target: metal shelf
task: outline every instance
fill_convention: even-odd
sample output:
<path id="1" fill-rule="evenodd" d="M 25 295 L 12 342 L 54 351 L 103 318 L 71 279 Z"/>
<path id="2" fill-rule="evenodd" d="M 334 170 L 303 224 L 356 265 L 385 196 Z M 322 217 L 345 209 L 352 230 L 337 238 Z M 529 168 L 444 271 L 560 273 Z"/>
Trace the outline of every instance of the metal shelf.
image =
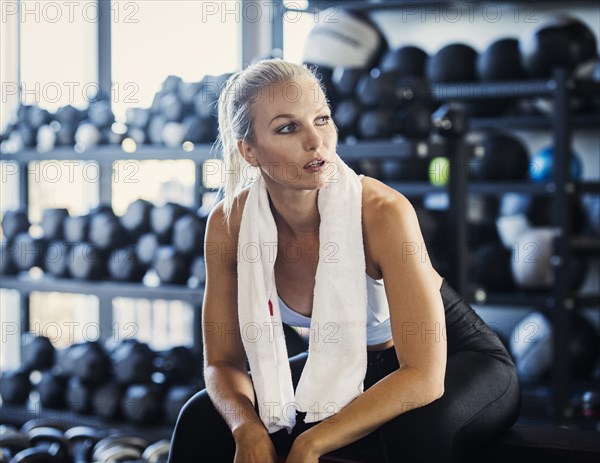
<path id="1" fill-rule="evenodd" d="M 572 252 L 577 253 L 600 253 L 600 238 L 596 236 L 574 236 L 571 241 L 570 248 Z"/>
<path id="2" fill-rule="evenodd" d="M 499 305 L 509 307 L 507 308 L 521 309 L 525 307 L 535 307 L 542 310 L 551 309 L 555 306 L 553 295 L 547 291 L 528 291 L 518 290 L 508 293 L 509 292 L 486 291 L 485 288 L 477 287 L 473 287 L 469 293 L 470 302 L 474 304 L 487 305 Z"/>
<path id="3" fill-rule="evenodd" d="M 192 152 L 177 148 L 170 148 L 159 145 L 144 145 L 132 153 L 125 152 L 119 145 L 109 145 L 97 147 L 93 149 L 79 153 L 71 147 L 61 147 L 42 154 L 33 148 L 12 154 L 0 154 L 0 161 L 8 161 L 27 162 L 45 160 L 103 161 L 112 162 L 123 160 L 175 160 L 182 159 L 200 162 L 219 158 L 219 153 L 211 144 L 197 145 Z M 393 139 L 339 143 L 338 150 L 340 156 L 347 160 L 381 159 L 393 157 L 398 158 L 427 158 L 447 155 L 447 147 L 443 141 L 410 140 L 398 138 Z"/>
<path id="4" fill-rule="evenodd" d="M 469 120 L 469 125 L 471 130 L 492 129 L 507 129 L 530 130 L 552 130 L 552 120 L 548 116 L 540 115 L 508 115 L 502 117 L 480 118 L 473 118 Z M 572 127 L 575 129 L 585 129 L 596 130 L 600 125 L 600 114 L 574 114 L 572 120 Z"/>
<path id="5" fill-rule="evenodd" d="M 180 300 L 196 306 L 201 305 L 203 297 L 203 288 L 192 288 L 187 286 L 167 285 L 152 287 L 139 283 L 130 283 L 106 281 L 85 281 L 70 279 L 58 279 L 45 276 L 39 279 L 20 276 L 3 276 L 0 281 L 0 289 L 12 289 L 27 294 L 34 291 L 84 294 L 88 294 L 111 298 L 118 297 L 124 297 L 150 299 Z"/>
<path id="6" fill-rule="evenodd" d="M 347 141 L 338 145 L 338 154 L 345 160 L 355 160 L 395 158 L 399 159 L 420 158 L 424 159 L 448 155 L 446 142 L 440 141 L 410 140 L 411 139 L 398 138 L 396 139 L 391 139 L 368 141 Z"/>
<path id="7" fill-rule="evenodd" d="M 497 195 L 501 195 L 509 192 L 520 193 L 526 193 L 536 195 L 545 195 L 554 193 L 556 189 L 555 184 L 551 182 L 537 183 L 528 181 L 514 182 L 481 182 L 476 181 L 468 184 L 469 193 Z"/>
<path id="8" fill-rule="evenodd" d="M 178 148 L 170 148 L 159 145 L 143 145 L 134 152 L 130 153 L 123 150 L 120 145 L 104 145 L 79 153 L 71 147 L 61 147 L 42 153 L 34 149 L 25 150 L 12 154 L 0 153 L 0 161 L 12 161 L 25 162 L 49 160 L 101 161 L 112 162 L 128 159 L 139 160 L 192 160 L 198 162 L 205 161 L 217 157 L 217 151 L 210 144 L 196 145 L 192 151 L 188 151 Z"/>
<path id="9" fill-rule="evenodd" d="M 503 306 L 510 309 L 521 309 L 525 307 L 533 307 L 539 310 L 551 310 L 555 308 L 556 303 L 553 295 L 551 291 L 533 291 L 517 290 L 510 292 L 486 291 L 484 288 L 472 286 L 469 295 L 470 302 L 474 304 L 485 305 L 496 305 Z M 575 307 L 579 309 L 588 308 L 600 308 L 600 294 L 583 294 L 574 296 Z"/>

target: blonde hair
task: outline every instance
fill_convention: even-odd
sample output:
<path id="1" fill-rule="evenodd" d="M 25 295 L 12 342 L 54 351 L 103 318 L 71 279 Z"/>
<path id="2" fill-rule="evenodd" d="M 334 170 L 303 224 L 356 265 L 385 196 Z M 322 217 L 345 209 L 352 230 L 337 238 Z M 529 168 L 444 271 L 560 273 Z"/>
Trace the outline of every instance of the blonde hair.
<path id="1" fill-rule="evenodd" d="M 238 148 L 238 139 L 253 143 L 255 135 L 253 131 L 252 105 L 264 89 L 270 86 L 291 81 L 296 78 L 312 78 L 325 94 L 324 87 L 315 74 L 315 70 L 303 65 L 288 62 L 281 59 L 265 59 L 252 64 L 245 69 L 234 74 L 230 77 L 219 97 L 218 106 L 218 123 L 219 129 L 217 145 L 223 155 L 225 177 L 223 206 L 226 220 L 229 221 L 234 199 L 243 189 L 257 179 L 260 174 L 259 169 L 252 167 L 242 156 Z M 247 172 L 253 172 L 253 177 L 248 176 Z"/>

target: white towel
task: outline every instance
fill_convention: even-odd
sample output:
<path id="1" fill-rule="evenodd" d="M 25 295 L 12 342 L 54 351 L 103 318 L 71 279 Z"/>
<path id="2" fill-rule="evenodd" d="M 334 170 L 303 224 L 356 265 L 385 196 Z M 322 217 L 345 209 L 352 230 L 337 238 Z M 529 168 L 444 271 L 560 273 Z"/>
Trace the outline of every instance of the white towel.
<path id="1" fill-rule="evenodd" d="M 366 339 L 367 296 L 361 214 L 362 200 L 362 185 L 359 177 L 336 154 L 335 165 L 328 168 L 327 185 L 319 190 L 317 202 L 321 220 L 319 234 L 320 244 L 312 311 L 308 358 L 294 394 L 290 368 L 281 319 L 274 273 L 274 266 L 277 255 L 277 228 L 270 208 L 267 190 L 262 176 L 251 186 L 244 208 L 239 236 L 238 259 L 238 311 L 241 333 L 259 406 L 259 414 L 269 433 L 273 433 L 285 427 L 290 434 L 296 423 L 296 411 L 306 412 L 305 423 L 320 421 L 336 413 L 363 392 L 364 380 L 367 367 Z"/>

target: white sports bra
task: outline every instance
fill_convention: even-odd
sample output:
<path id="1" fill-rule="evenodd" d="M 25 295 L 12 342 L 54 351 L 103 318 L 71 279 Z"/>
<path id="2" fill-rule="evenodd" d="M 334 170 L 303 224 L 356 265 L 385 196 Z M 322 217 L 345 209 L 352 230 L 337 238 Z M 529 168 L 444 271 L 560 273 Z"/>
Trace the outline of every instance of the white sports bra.
<path id="1" fill-rule="evenodd" d="M 389 309 L 384 287 L 383 279 L 379 280 L 375 280 L 365 273 L 367 281 L 367 297 L 368 301 L 367 310 L 367 345 L 374 345 L 389 341 L 392 337 Z M 293 310 L 279 297 L 280 310 L 282 321 L 290 326 L 310 328 L 310 322 L 311 318 L 301 314 Z"/>

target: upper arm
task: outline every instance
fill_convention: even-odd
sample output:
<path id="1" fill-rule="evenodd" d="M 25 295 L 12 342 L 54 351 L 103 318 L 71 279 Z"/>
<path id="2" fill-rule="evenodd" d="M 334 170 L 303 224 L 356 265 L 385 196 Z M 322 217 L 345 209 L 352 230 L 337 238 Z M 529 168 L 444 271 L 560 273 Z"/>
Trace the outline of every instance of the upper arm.
<path id="1" fill-rule="evenodd" d="M 390 312 L 392 334 L 399 362 L 402 367 L 412 367 L 425 372 L 443 380 L 446 361 L 445 316 L 443 303 L 434 270 L 429 259 L 415 210 L 409 201 L 402 194 L 386 187 L 369 204 L 371 222 L 370 226 L 370 247 L 383 276 Z"/>
<path id="2" fill-rule="evenodd" d="M 221 361 L 235 364 L 246 369 L 246 356 L 240 334 L 237 306 L 237 235 L 234 224 L 229 230 L 224 218 L 223 205 L 222 200 L 213 209 L 208 217 L 205 236 L 205 243 L 206 279 L 202 312 L 202 323 L 204 350 L 204 362 L 205 366 Z M 236 223 L 232 212 L 231 222 Z"/>

